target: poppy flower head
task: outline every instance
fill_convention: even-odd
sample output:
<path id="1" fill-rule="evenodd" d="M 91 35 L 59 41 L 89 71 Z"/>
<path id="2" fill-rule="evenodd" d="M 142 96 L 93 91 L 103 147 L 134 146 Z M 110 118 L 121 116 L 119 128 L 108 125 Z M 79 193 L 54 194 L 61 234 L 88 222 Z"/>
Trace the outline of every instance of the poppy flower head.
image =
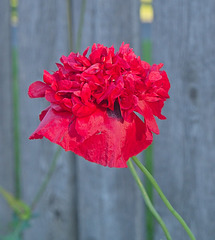
<path id="1" fill-rule="evenodd" d="M 67 151 L 72 151 L 88 160 L 105 166 L 114 167 L 127 167 L 126 163 L 129 157 L 137 154 L 150 145 L 153 139 L 152 132 L 159 134 L 159 130 L 154 115 L 160 119 L 166 119 L 161 113 L 165 100 L 169 97 L 168 93 L 170 85 L 166 72 L 161 70 L 163 64 L 155 65 L 152 66 L 138 58 L 128 44 L 123 43 L 116 54 L 113 46 L 109 48 L 100 44 L 94 44 L 88 57 L 89 46 L 84 52 L 83 55 L 73 52 L 67 57 L 63 55 L 60 59 L 61 64 L 57 63 L 58 70 L 51 74 L 44 69 L 43 82 L 37 81 L 31 84 L 29 88 L 29 97 L 34 98 L 45 97 L 48 102 L 50 102 L 50 106 L 40 114 L 40 124 L 36 130 L 29 138 L 34 139 L 46 137 L 51 141 L 60 145 Z M 134 113 L 136 112 L 143 116 L 143 121 Z"/>

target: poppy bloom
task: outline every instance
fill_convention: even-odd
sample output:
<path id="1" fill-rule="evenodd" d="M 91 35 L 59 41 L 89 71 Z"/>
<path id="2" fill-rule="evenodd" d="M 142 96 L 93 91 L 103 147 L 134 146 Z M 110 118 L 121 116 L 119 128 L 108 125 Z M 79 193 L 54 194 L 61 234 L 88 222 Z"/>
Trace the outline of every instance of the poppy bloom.
<path id="1" fill-rule="evenodd" d="M 62 56 L 60 60 L 61 64 L 57 64 L 58 70 L 51 74 L 44 69 L 43 82 L 37 81 L 31 84 L 29 88 L 29 96 L 32 98 L 38 98 L 45 97 L 50 104 L 46 109 L 42 111 L 39 117 L 41 122 L 36 130 L 30 137 L 30 139 L 40 139 L 44 137 L 64 148 L 67 151 L 72 151 L 88 160 L 105 166 L 122 168 L 127 167 L 126 163 L 129 158 L 139 153 L 150 145 L 153 140 L 152 132 L 159 134 L 159 130 L 155 118 L 165 119 L 161 112 L 165 100 L 169 97 L 168 93 L 170 86 L 166 72 L 161 70 L 163 64 L 155 65 L 151 66 L 136 56 L 128 44 L 123 43 L 116 54 L 113 46 L 109 48 L 99 44 L 94 44 L 88 58 L 87 55 L 89 47 L 84 51 L 83 55 L 71 52 L 68 57 Z M 135 114 L 138 113 L 143 116 L 143 121 Z"/>

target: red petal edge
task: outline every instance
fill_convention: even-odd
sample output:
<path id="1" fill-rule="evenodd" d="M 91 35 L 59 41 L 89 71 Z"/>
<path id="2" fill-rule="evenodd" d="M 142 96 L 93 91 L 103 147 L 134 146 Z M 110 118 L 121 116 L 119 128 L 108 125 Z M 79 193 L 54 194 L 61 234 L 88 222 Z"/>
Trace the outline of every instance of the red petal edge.
<path id="1" fill-rule="evenodd" d="M 29 87 L 28 93 L 29 97 L 34 98 L 40 98 L 45 97 L 45 93 L 47 89 L 50 89 L 50 87 L 46 84 L 40 81 L 35 81 L 37 82 L 32 83 Z"/>
<path id="2" fill-rule="evenodd" d="M 65 112 L 58 112 L 50 108 L 46 113 L 40 124 L 34 133 L 30 137 L 30 139 L 38 139 L 44 137 L 61 146 L 67 151 L 72 151 L 90 161 L 104 166 L 120 168 L 126 168 L 127 166 L 126 162 L 131 157 L 138 154 L 152 143 L 153 137 L 151 132 L 146 129 L 145 123 L 143 123 L 139 117 L 132 113 L 132 121 L 129 123 L 125 121 L 123 122 L 116 118 L 109 117 L 106 111 L 97 110 L 95 113 L 87 117 L 73 119 L 72 114 Z"/>

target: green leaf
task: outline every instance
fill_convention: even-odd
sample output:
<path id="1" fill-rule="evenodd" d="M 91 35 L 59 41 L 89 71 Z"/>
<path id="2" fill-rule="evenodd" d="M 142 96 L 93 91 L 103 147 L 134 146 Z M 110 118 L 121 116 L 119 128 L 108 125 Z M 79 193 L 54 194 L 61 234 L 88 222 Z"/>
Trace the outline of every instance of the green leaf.
<path id="1" fill-rule="evenodd" d="M 22 220 L 26 220 L 30 218 L 31 216 L 31 210 L 29 206 L 22 201 L 17 199 L 10 193 L 5 190 L 0 186 L 0 193 L 4 198 L 10 206 L 19 217 Z"/>
<path id="2" fill-rule="evenodd" d="M 21 235 L 24 231 L 24 230 L 30 226 L 29 221 L 30 220 L 23 220 L 25 221 L 19 220 L 15 220 L 13 228 L 13 231 L 12 231 L 7 235 L 1 238 L 0 239 L 1 240 L 21 240 Z"/>

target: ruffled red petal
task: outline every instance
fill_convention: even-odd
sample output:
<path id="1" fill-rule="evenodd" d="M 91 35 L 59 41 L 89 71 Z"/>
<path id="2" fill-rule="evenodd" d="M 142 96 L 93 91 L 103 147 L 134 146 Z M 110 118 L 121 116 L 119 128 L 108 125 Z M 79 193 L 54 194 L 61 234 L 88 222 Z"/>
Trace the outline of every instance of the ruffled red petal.
<path id="1" fill-rule="evenodd" d="M 153 112 L 151 108 L 149 106 L 145 101 L 139 101 L 137 105 L 136 111 L 141 114 L 144 118 L 146 125 L 150 130 L 156 134 L 159 134 L 159 129 L 153 114 Z"/>
<path id="2" fill-rule="evenodd" d="M 43 78 L 44 82 L 48 84 L 49 85 L 51 85 L 53 81 L 54 78 L 53 77 L 48 71 L 44 70 Z"/>
<path id="3" fill-rule="evenodd" d="M 129 157 L 136 155 L 152 143 L 152 132 L 159 134 L 159 130 L 155 118 L 166 119 L 161 113 L 165 101 L 169 97 L 168 93 L 170 85 L 166 72 L 160 70 L 164 64 L 154 64 L 151 66 L 137 57 L 129 45 L 123 43 L 116 54 L 113 46 L 109 48 L 99 44 L 93 44 L 91 52 L 87 58 L 89 47 L 84 51 L 83 56 L 79 53 L 70 53 L 68 57 L 64 56 L 60 58 L 61 64 L 57 63 L 58 70 L 51 74 L 45 70 L 43 77 L 44 83 L 38 81 L 30 85 L 29 90 L 29 96 L 33 98 L 45 97 L 50 102 L 50 106 L 40 113 L 40 118 L 41 122 L 35 132 L 31 135 L 30 139 L 41 138 L 46 137 L 51 141 L 60 145 L 67 151 L 72 151 L 92 162 L 111 167 L 126 167 L 126 163 Z M 134 112 L 139 112 L 145 120 L 141 121 Z"/>
<path id="4" fill-rule="evenodd" d="M 122 168 L 127 167 L 126 163 L 129 158 L 136 155 L 149 146 L 152 142 L 152 134 L 146 131 L 146 125 L 132 112 L 132 121 L 129 123 L 113 117 L 110 117 L 106 111 L 98 110 L 93 114 L 87 117 L 74 119 L 71 114 L 64 112 L 58 112 L 50 108 L 46 113 L 37 129 L 30 137 L 30 139 L 36 139 L 45 137 L 51 141 L 60 145 L 67 151 L 72 151 L 77 154 L 92 162 L 111 167 Z"/>
<path id="5" fill-rule="evenodd" d="M 51 106 L 46 113 L 42 113 L 43 117 L 38 127 L 35 131 L 29 138 L 30 139 L 40 139 L 44 137 L 48 139 L 52 142 L 56 143 L 63 147 L 65 150 L 69 150 L 70 146 L 70 144 L 73 144 L 71 137 L 70 137 L 68 132 L 69 126 L 71 123 L 73 119 L 72 114 L 67 112 L 61 112 L 55 111 Z"/>
<path id="6" fill-rule="evenodd" d="M 28 93 L 29 97 L 34 98 L 38 98 L 45 97 L 45 94 L 46 90 L 51 89 L 49 88 L 51 87 L 46 84 L 40 81 L 35 81 L 37 82 L 32 83 L 29 87 Z"/>
<path id="7" fill-rule="evenodd" d="M 77 148 L 72 150 L 77 154 L 92 162 L 100 164 L 104 166 L 112 167 L 121 168 L 127 167 L 126 163 L 129 158 L 139 153 L 146 148 L 152 143 L 153 137 L 151 133 L 146 131 L 146 127 L 144 123 L 133 113 L 131 114 L 132 118 L 132 122 L 121 121 L 120 119 L 111 117 L 104 111 L 98 110 L 97 112 L 91 115 L 87 118 L 77 118 L 74 123 L 70 128 L 71 132 L 77 132 L 78 136 L 82 135 L 81 141 Z"/>

